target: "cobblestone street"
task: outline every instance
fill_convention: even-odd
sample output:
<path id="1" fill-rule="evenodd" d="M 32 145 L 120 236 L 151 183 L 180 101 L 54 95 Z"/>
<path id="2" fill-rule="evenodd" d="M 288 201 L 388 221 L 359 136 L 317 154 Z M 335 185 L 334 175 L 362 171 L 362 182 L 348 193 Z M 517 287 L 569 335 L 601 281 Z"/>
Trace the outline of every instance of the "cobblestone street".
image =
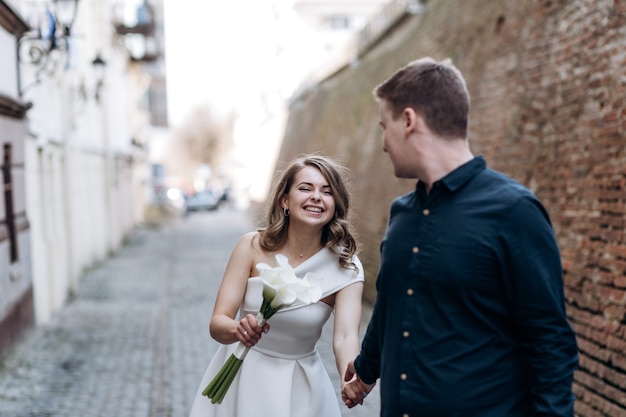
<path id="1" fill-rule="evenodd" d="M 110 258 L 85 273 L 77 293 L 49 323 L 35 328 L 0 362 L 0 417 L 186 417 L 202 375 L 218 344 L 209 337 L 208 325 L 217 289 L 231 250 L 239 237 L 255 227 L 243 212 L 219 210 L 212 212 L 197 212 L 159 228 L 140 228 L 131 235 L 125 245 Z M 330 344 L 333 317 L 325 328 L 319 348 L 338 393 L 339 383 Z M 344 416 L 378 417 L 379 403 L 378 387 L 374 389 L 364 406 L 348 410 L 343 407 Z M 370 309 L 365 305 L 361 337 L 369 319 Z"/>

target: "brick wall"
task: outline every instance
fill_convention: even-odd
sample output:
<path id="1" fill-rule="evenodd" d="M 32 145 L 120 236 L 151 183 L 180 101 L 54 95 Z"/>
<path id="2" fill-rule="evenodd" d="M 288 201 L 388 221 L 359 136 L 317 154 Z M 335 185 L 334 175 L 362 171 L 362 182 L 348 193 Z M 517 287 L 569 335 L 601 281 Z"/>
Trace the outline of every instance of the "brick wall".
<path id="1" fill-rule="evenodd" d="M 577 335 L 581 353 L 580 368 L 575 377 L 576 413 L 582 417 L 626 417 L 626 156 L 626 1 L 615 0 L 489 1 L 429 0 L 423 13 L 405 20 L 359 62 L 301 94 L 293 104 L 278 165 L 303 152 L 319 152 L 336 157 L 350 167 L 354 175 L 354 205 L 366 274 L 366 299 L 373 300 L 379 243 L 386 224 L 390 199 L 413 188 L 413 181 L 395 179 L 387 156 L 382 151 L 376 103 L 372 100 L 371 89 L 406 62 L 425 55 L 440 59 L 451 56 L 466 76 L 472 99 L 470 143 L 475 154 L 484 154 L 490 166 L 523 182 L 541 198 L 550 213 L 562 253 L 568 314 Z"/>

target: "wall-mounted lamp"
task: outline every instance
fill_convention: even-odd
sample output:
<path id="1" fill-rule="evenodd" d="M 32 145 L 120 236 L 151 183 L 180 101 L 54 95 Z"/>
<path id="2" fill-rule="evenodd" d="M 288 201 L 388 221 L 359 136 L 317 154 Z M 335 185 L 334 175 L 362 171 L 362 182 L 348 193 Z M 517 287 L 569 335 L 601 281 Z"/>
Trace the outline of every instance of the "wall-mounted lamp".
<path id="1" fill-rule="evenodd" d="M 88 83 L 84 77 L 81 77 L 77 85 L 72 87 L 72 92 L 78 114 L 79 113 L 86 109 L 87 104 L 92 98 L 99 105 L 102 93 L 102 89 L 104 86 L 104 74 L 106 63 L 99 53 L 95 57 L 91 62 L 94 76 L 94 83 Z"/>
<path id="2" fill-rule="evenodd" d="M 92 65 L 94 69 L 96 77 L 96 83 L 94 95 L 94 98 L 98 104 L 100 101 L 101 91 L 104 84 L 104 71 L 106 66 L 106 62 L 102 58 L 99 53 L 98 53 L 92 62 Z"/>
<path id="3" fill-rule="evenodd" d="M 33 85 L 38 84 L 41 80 L 41 73 L 46 73 L 53 74 L 55 66 L 50 63 L 50 54 L 55 50 L 69 50 L 69 40 L 76 15 L 79 0 L 52 0 L 52 7 L 48 4 L 45 11 L 45 15 L 37 27 L 19 39 L 18 46 L 18 58 L 20 62 L 24 62 L 36 67 L 35 81 L 21 90 L 20 95 Z"/>

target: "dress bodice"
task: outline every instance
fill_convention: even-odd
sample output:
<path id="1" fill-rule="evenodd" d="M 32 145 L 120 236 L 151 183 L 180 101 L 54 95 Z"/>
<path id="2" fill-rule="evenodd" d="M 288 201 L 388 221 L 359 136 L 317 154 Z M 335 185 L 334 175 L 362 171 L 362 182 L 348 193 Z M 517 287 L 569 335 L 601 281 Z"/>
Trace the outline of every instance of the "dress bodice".
<path id="1" fill-rule="evenodd" d="M 315 353 L 315 345 L 321 335 L 323 326 L 329 318 L 333 308 L 321 301 L 312 304 L 304 306 L 289 306 L 284 309 L 280 310 L 269 319 L 270 329 L 269 333 L 264 335 L 253 349 L 269 355 L 286 358 L 298 358 Z M 323 248 L 315 254 L 293 268 L 295 275 L 303 278 L 308 273 L 313 273 L 319 278 L 322 289 L 322 298 L 335 293 L 350 284 L 364 280 L 362 266 L 357 256 L 353 258 L 358 270 L 340 268 L 337 255 L 328 248 Z M 240 309 L 240 316 L 250 313 L 257 315 L 262 302 L 263 281 L 260 277 L 249 277 L 244 301 Z"/>
<path id="2" fill-rule="evenodd" d="M 309 305 L 279 311 L 270 318 L 269 323 L 271 328 L 269 332 L 263 335 L 257 345 L 253 348 L 271 356 L 287 358 L 295 358 L 305 356 L 315 352 L 315 345 L 321 335 L 323 327 L 333 310 L 330 306 L 320 301 Z M 248 280 L 248 285 L 240 315 L 250 314 L 257 314 L 261 305 L 263 284 L 260 277 L 253 277 Z"/>

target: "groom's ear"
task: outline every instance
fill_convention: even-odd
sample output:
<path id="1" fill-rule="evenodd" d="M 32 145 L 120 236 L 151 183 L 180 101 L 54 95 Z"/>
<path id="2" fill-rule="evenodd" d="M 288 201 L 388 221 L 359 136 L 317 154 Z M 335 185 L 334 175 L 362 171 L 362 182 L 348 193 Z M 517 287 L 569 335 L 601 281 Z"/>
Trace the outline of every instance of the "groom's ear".
<path id="1" fill-rule="evenodd" d="M 420 121 L 418 120 L 420 117 L 418 113 L 414 109 L 410 107 L 406 107 L 403 111 L 401 115 L 403 122 L 404 128 L 407 135 L 413 133 L 418 129 L 418 125 Z"/>

